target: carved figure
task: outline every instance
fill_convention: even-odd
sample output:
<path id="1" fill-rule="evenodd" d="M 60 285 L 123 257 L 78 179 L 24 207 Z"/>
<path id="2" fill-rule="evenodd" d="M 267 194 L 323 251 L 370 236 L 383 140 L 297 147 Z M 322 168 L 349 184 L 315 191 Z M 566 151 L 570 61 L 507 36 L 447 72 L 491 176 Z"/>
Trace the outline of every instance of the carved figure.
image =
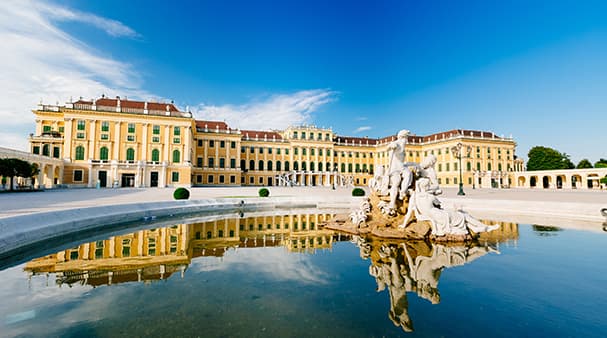
<path id="1" fill-rule="evenodd" d="M 407 130 L 401 130 L 397 135 L 397 139 L 388 145 L 388 149 L 390 150 L 390 160 L 387 172 L 387 176 L 389 177 L 389 193 L 390 197 L 389 208 L 389 214 L 394 214 L 395 212 L 397 198 L 403 199 L 409 186 L 413 179 L 413 174 L 407 167 L 405 160 L 405 147 L 407 142 L 407 138 L 410 132 Z"/>
<path id="2" fill-rule="evenodd" d="M 441 203 L 435 196 L 435 191 L 430 190 L 430 180 L 427 178 L 420 178 L 416 184 L 415 201 L 415 211 L 418 219 L 427 220 L 431 221 L 432 234 L 436 236 L 453 235 L 464 235 L 468 234 L 468 229 L 477 232 L 488 232 L 499 228 L 499 225 L 493 225 L 489 226 L 477 220 L 464 211 L 459 210 L 447 211 L 442 208 Z"/>

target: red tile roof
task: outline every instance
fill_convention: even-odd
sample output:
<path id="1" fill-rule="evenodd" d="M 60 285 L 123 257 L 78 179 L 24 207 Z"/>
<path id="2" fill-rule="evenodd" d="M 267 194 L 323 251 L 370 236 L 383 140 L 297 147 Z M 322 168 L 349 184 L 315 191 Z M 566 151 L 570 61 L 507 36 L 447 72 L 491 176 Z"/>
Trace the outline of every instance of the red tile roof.
<path id="1" fill-rule="evenodd" d="M 174 112 L 179 112 L 179 110 L 173 103 L 169 103 L 147 102 L 147 110 L 167 111 Z M 125 99 L 120 99 L 120 106 L 124 108 L 145 109 L 146 101 L 137 101 Z M 94 101 L 96 106 L 117 107 L 119 98 L 113 99 L 103 97 Z M 84 104 L 91 105 L 94 103 L 91 101 L 80 100 L 74 103 L 77 104 Z"/>
<path id="2" fill-rule="evenodd" d="M 213 121 L 197 120 L 195 122 L 196 124 L 196 128 L 199 129 L 203 130 L 206 128 L 212 131 L 218 129 L 224 131 L 229 129 L 227 123 L 220 121 Z"/>
<path id="3" fill-rule="evenodd" d="M 252 139 L 258 138 L 259 140 L 263 140 L 265 139 L 270 140 L 274 139 L 278 140 L 282 140 L 282 136 L 279 133 L 271 131 L 267 131 L 247 130 L 241 130 L 242 138 L 245 139 L 247 138 Z"/>
<path id="4" fill-rule="evenodd" d="M 334 142 L 341 143 L 353 144 L 357 145 L 361 144 L 366 145 L 373 145 L 377 144 L 377 139 L 364 137 L 359 137 L 339 136 L 335 136 L 333 139 Z"/>

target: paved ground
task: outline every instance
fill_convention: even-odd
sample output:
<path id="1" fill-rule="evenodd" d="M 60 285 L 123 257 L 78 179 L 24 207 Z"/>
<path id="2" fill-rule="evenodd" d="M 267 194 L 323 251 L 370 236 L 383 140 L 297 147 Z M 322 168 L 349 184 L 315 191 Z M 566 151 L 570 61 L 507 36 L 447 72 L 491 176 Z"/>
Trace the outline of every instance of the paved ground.
<path id="1" fill-rule="evenodd" d="M 173 189 L 169 188 L 165 189 L 150 188 L 146 189 L 129 188 L 119 189 L 72 189 L 50 190 L 42 192 L 20 193 L 0 193 L 0 218 L 35 212 L 106 205 L 172 200 Z M 607 208 L 607 191 L 591 190 L 573 190 L 569 191 L 557 190 L 479 189 L 466 189 L 466 196 L 457 196 L 457 188 L 444 188 L 443 197 L 448 198 L 484 200 L 502 200 L 585 203 L 604 204 Z M 191 199 L 230 197 L 256 197 L 259 187 L 201 187 L 191 189 Z M 316 194 L 341 196 L 348 198 L 351 192 L 351 188 L 338 188 L 334 190 L 323 187 L 269 187 L 272 196 L 308 196 Z"/>

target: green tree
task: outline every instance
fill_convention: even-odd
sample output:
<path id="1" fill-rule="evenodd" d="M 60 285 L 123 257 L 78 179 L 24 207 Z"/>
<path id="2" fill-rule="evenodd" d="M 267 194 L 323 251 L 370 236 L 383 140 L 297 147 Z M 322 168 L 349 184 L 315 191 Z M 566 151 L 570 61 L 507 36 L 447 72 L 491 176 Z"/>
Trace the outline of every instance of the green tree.
<path id="1" fill-rule="evenodd" d="M 558 152 L 557 150 L 548 147 L 536 146 L 531 148 L 528 154 L 527 169 L 529 171 L 539 170 L 570 169 L 575 168 L 575 165 L 572 163 L 567 154 Z"/>
<path id="2" fill-rule="evenodd" d="M 33 165 L 26 161 L 14 158 L 6 158 L 4 159 L 0 159 L 0 176 L 6 177 L 10 179 L 9 190 L 13 190 L 13 177 L 20 177 L 29 178 L 34 176 L 39 171 L 36 165 Z"/>
<path id="3" fill-rule="evenodd" d="M 607 159 L 601 158 L 600 160 L 595 163 L 594 167 L 597 168 L 607 168 Z"/>
<path id="4" fill-rule="evenodd" d="M 593 168 L 592 164 L 591 163 L 588 159 L 583 159 L 577 164 L 576 168 L 578 169 Z"/>

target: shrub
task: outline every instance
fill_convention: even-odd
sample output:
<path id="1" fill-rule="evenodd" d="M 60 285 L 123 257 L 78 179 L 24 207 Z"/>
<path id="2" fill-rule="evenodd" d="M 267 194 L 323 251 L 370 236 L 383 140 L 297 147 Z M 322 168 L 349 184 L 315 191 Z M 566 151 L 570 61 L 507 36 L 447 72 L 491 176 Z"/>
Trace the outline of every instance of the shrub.
<path id="1" fill-rule="evenodd" d="M 258 193 L 260 197 L 268 197 L 270 194 L 269 190 L 266 188 L 263 188 L 259 189 Z"/>
<path id="2" fill-rule="evenodd" d="M 180 187 L 176 189 L 173 194 L 174 199 L 178 200 L 185 199 L 189 199 L 190 193 L 186 188 Z"/>
<path id="3" fill-rule="evenodd" d="M 352 196 L 365 196 L 365 190 L 361 188 L 354 188 L 352 191 Z"/>

